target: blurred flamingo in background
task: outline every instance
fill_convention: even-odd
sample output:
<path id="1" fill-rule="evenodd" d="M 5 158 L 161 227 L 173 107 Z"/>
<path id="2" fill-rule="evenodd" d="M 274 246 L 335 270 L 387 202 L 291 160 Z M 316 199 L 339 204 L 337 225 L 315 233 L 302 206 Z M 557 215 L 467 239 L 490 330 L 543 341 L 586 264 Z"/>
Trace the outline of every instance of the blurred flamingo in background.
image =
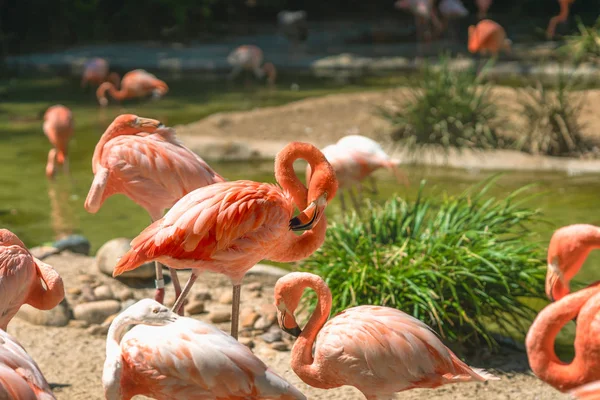
<path id="1" fill-rule="evenodd" d="M 308 36 L 307 17 L 307 12 L 302 10 L 294 11 L 283 10 L 277 14 L 277 23 L 282 34 L 291 42 L 294 47 L 301 43 L 306 42 Z"/>
<path id="2" fill-rule="evenodd" d="M 90 83 L 95 85 L 99 85 L 106 81 L 112 82 L 117 87 L 119 83 L 119 75 L 113 72 L 109 74 L 109 64 L 104 58 L 92 58 L 84 64 L 81 83 L 81 87 L 84 88 Z"/>
<path id="3" fill-rule="evenodd" d="M 64 299 L 64 286 L 62 280 L 56 271 L 49 265 L 32 256 L 21 240 L 13 233 L 6 229 L 0 229 L 0 300 L 0 329 L 6 331 L 9 322 L 23 304 L 28 304 L 40 310 L 50 310 L 59 304 Z"/>
<path id="4" fill-rule="evenodd" d="M 275 162 L 275 178 L 282 188 L 275 185 L 244 180 L 218 183 L 198 189 L 185 196 L 174 205 L 163 218 L 152 224 L 133 240 L 131 249 L 120 259 L 114 269 L 114 276 L 133 269 L 151 260 L 157 260 L 179 269 L 192 268 L 192 274 L 172 310 L 177 312 L 199 274 L 204 270 L 225 274 L 231 279 L 233 287 L 232 322 L 231 333 L 237 339 L 241 283 L 247 271 L 261 260 L 267 259 L 280 262 L 290 262 L 306 258 L 319 248 L 324 241 L 327 223 L 324 213 L 326 206 L 333 198 L 337 190 L 337 182 L 334 170 L 317 148 L 307 143 L 291 142 L 278 153 Z M 305 159 L 311 165 L 313 175 L 306 188 L 297 177 L 292 164 L 298 159 Z M 294 204 L 302 211 L 298 217 L 293 218 Z M 294 231 L 306 231 L 297 236 Z"/>
<path id="5" fill-rule="evenodd" d="M 360 212 L 360 204 L 362 200 L 362 181 L 368 178 L 372 186 L 372 193 L 377 193 L 376 181 L 371 174 L 378 169 L 386 168 L 394 174 L 398 182 L 408 186 L 408 177 L 397 168 L 401 161 L 390 158 L 379 144 L 372 139 L 359 135 L 349 135 L 340 139 L 337 143 L 323 148 L 322 152 L 335 170 L 339 185 L 339 196 L 343 212 L 347 210 L 343 192 L 347 191 L 356 210 Z M 352 190 L 354 186 L 358 187 L 360 198 L 357 200 Z M 307 181 L 311 179 L 311 169 L 309 164 L 306 171 Z"/>
<path id="6" fill-rule="evenodd" d="M 478 9 L 478 17 L 479 19 L 483 19 L 487 17 L 487 13 L 492 4 L 493 0 L 476 0 L 476 5 Z"/>
<path id="7" fill-rule="evenodd" d="M 547 265 L 548 267 L 545 286 L 547 296 L 552 301 L 560 300 L 570 292 L 569 285 L 570 281 L 580 270 L 589 254 L 592 250 L 600 248 L 600 227 L 586 224 L 575 224 L 563 227 L 554 232 L 549 244 L 547 256 Z"/>
<path id="8" fill-rule="evenodd" d="M 569 16 L 570 6 L 576 0 L 558 0 L 560 7 L 560 11 L 558 15 L 550 19 L 549 23 L 547 28 L 546 35 L 549 40 L 554 38 L 556 27 L 558 23 L 563 23 L 567 21 Z"/>
<path id="9" fill-rule="evenodd" d="M 48 383 L 34 360 L 28 354 L 15 338 L 0 329 L 0 399 L 13 400 L 54 400 L 56 399 L 51 390 Z"/>
<path id="10" fill-rule="evenodd" d="M 481 21 L 475 26 L 470 26 L 468 31 L 469 35 L 468 44 L 468 50 L 472 53 L 480 53 L 484 55 L 488 53 L 496 57 L 500 51 L 510 52 L 512 42 L 506 37 L 506 33 L 503 27 L 497 23 L 491 20 L 486 19 Z"/>
<path id="11" fill-rule="evenodd" d="M 106 91 L 115 99 L 119 101 L 137 97 L 143 97 L 151 94 L 154 99 L 160 98 L 166 94 L 169 89 L 166 83 L 159 79 L 154 75 L 142 69 L 136 69 L 125 74 L 121 82 L 121 89 L 117 90 L 114 83 L 109 82 L 105 82 L 100 85 L 96 92 L 97 99 L 101 106 L 107 106 L 108 102 L 106 95 Z"/>
<path id="12" fill-rule="evenodd" d="M 259 47 L 252 45 L 241 45 L 230 53 L 227 59 L 228 62 L 233 68 L 229 78 L 233 79 L 237 76 L 244 70 L 250 70 L 253 72 L 257 79 L 263 79 L 266 75 L 267 79 L 267 83 L 271 86 L 275 84 L 277 73 L 275 66 L 272 63 L 268 62 L 263 65 L 263 52 Z"/>
<path id="13" fill-rule="evenodd" d="M 452 26 L 452 22 L 468 16 L 469 12 L 468 11 L 460 0 L 442 0 L 439 4 L 439 10 L 442 17 L 442 21 L 443 29 L 447 30 L 452 40 L 457 40 L 458 35 L 457 30 L 458 26 Z"/>
<path id="14" fill-rule="evenodd" d="M 600 327 L 598 323 L 598 316 L 600 312 L 600 282 L 583 289 L 565 296 L 541 310 L 531 326 L 526 338 L 526 346 L 530 367 L 537 377 L 559 390 L 563 392 L 576 388 L 588 383 L 600 380 Z M 577 317 L 576 331 L 574 344 L 575 350 L 575 356 L 570 364 L 560 360 L 556 354 L 554 348 L 556 336 L 566 324 Z"/>
<path id="15" fill-rule="evenodd" d="M 68 148 L 69 142 L 73 134 L 73 119 L 71 110 L 63 105 L 54 105 L 47 109 L 44 115 L 43 131 L 54 148 L 49 151 L 46 169 L 46 175 L 48 179 L 53 179 L 56 171 L 56 165 L 63 165 L 65 173 L 69 174 L 68 155 Z"/>
<path id="16" fill-rule="evenodd" d="M 145 299 L 129 307 L 114 319 L 109 329 L 106 346 L 106 357 L 102 379 L 106 399 L 129 399 L 136 395 L 143 395 L 158 399 L 237 399 L 306 400 L 305 396 L 284 379 L 271 370 L 246 347 L 216 327 L 191 318 L 179 317 L 168 309 L 153 300 Z M 127 328 L 132 325 L 136 326 L 127 332 Z"/>
<path id="17" fill-rule="evenodd" d="M 173 130 L 162 128 L 160 121 L 144 118 L 129 114 L 118 116 L 102 135 L 94 151 L 92 167 L 95 176 L 84 205 L 88 212 L 96 213 L 106 199 L 114 194 L 122 193 L 147 210 L 153 222 L 161 218 L 165 209 L 169 208 L 185 195 L 197 188 L 224 181 L 207 163 L 178 141 Z M 164 283 L 161 266 L 157 261 L 156 265 L 157 283 L 156 300 L 162 304 L 164 298 Z M 182 293 L 176 271 L 170 270 L 177 297 Z"/>
<path id="18" fill-rule="evenodd" d="M 433 34 L 430 29 L 430 23 L 436 32 L 442 31 L 443 26 L 437 15 L 434 4 L 434 0 L 397 0 L 394 6 L 398 9 L 407 10 L 415 16 L 415 22 L 417 33 L 417 39 L 420 41 L 430 42 L 432 38 Z"/>
<path id="19" fill-rule="evenodd" d="M 392 399 L 395 393 L 414 388 L 433 388 L 446 384 L 459 382 L 492 380 L 499 379 L 482 370 L 471 368 L 456 357 L 427 325 L 413 317 L 395 309 L 377 306 L 358 306 L 343 311 L 327 321 L 330 314 L 332 303 L 331 292 L 323 279 L 311 273 L 292 272 L 277 281 L 274 291 L 275 304 L 277 308 L 279 325 L 285 331 L 298 337 L 292 350 L 291 366 L 295 373 L 308 385 L 323 389 L 330 389 L 346 385 L 354 386 L 364 394 L 367 399 Z M 306 288 L 315 290 L 318 300 L 316 308 L 304 330 L 300 329 L 294 317 L 294 313 Z"/>

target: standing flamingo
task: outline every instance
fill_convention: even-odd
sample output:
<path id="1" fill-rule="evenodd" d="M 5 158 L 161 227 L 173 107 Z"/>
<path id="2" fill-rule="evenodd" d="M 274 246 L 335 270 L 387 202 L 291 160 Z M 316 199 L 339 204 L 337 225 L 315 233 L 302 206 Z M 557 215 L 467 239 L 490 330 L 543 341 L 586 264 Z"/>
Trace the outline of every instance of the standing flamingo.
<path id="1" fill-rule="evenodd" d="M 81 87 L 84 88 L 90 83 L 97 85 L 99 85 L 106 81 L 112 82 L 116 87 L 119 83 L 119 75 L 113 72 L 109 74 L 109 64 L 104 58 L 92 58 L 85 63 L 81 82 Z"/>
<path id="2" fill-rule="evenodd" d="M 559 390 L 565 392 L 600 379 L 600 329 L 597 316 L 600 315 L 600 282 L 568 295 L 542 309 L 531 326 L 526 338 L 526 349 L 531 368 L 537 377 Z M 571 363 L 563 363 L 554 352 L 554 343 L 557 335 L 564 325 L 577 317 L 576 335 L 574 344 L 575 350 L 575 356 Z"/>
<path id="3" fill-rule="evenodd" d="M 0 229 L 0 300 L 0 329 L 6 331 L 8 323 L 18 311 L 22 304 L 28 304 L 40 310 L 50 310 L 60 303 L 64 297 L 64 286 L 61 278 L 51 266 L 32 256 L 23 243 L 15 234 L 5 229 Z"/>
<path id="4" fill-rule="evenodd" d="M 438 16 L 434 6 L 434 0 L 397 0 L 394 6 L 398 9 L 410 11 L 415 17 L 415 22 L 417 33 L 417 39 L 420 41 L 430 42 L 432 37 L 429 27 L 430 23 L 432 24 L 435 31 L 442 31 L 442 24 Z"/>
<path id="5" fill-rule="evenodd" d="M 150 299 L 144 299 L 126 309 L 112 321 L 107 337 L 106 357 L 102 379 L 106 400 L 129 399 L 136 395 L 143 395 L 158 399 L 239 399 L 306 400 L 305 396 L 285 380 L 270 369 L 247 348 L 225 333 L 213 326 L 191 318 L 179 317 L 167 308 Z M 136 326 L 127 332 L 127 328 L 132 325 Z"/>
<path id="6" fill-rule="evenodd" d="M 35 361 L 33 360 L 15 338 L 0 329 L 0 399 L 25 400 L 56 400 L 46 380 Z"/>
<path id="7" fill-rule="evenodd" d="M 570 8 L 571 4 L 576 0 L 558 0 L 560 6 L 560 10 L 559 14 L 551 18 L 548 25 L 546 33 L 547 39 L 550 40 L 554 37 L 557 24 L 566 22 L 568 20 Z"/>
<path id="8" fill-rule="evenodd" d="M 317 148 L 307 143 L 291 142 L 279 152 L 275 161 L 275 178 L 282 188 L 271 184 L 243 180 L 217 183 L 196 190 L 181 198 L 167 213 L 163 218 L 153 223 L 132 241 L 132 247 L 119 261 L 114 269 L 114 276 L 133 269 L 150 260 L 158 260 L 176 269 L 192 268 L 192 273 L 172 310 L 178 310 L 201 271 L 207 270 L 227 275 L 233 283 L 233 295 L 231 335 L 237 339 L 241 282 L 247 271 L 261 260 L 267 259 L 280 262 L 290 262 L 306 258 L 320 247 L 324 240 L 327 223 L 324 213 L 326 206 L 333 198 L 337 190 L 337 182 L 334 170 Z M 307 189 L 296 176 L 293 167 L 294 161 L 301 158 L 307 160 L 314 172 Z M 294 204 L 303 212 L 293 219 Z M 307 231 L 297 236 L 294 231 Z"/>
<path id="9" fill-rule="evenodd" d="M 460 0 L 442 0 L 439 4 L 438 8 L 442 17 L 442 21 L 443 29 L 448 31 L 451 39 L 456 40 L 458 36 L 457 31 L 458 26 L 454 26 L 453 22 L 457 20 L 465 17 L 469 15 L 468 11 Z"/>
<path id="10" fill-rule="evenodd" d="M 119 101 L 126 99 L 138 97 L 144 97 L 151 93 L 153 98 L 157 99 L 165 95 L 169 89 L 166 83 L 155 76 L 142 69 L 136 69 L 125 74 L 121 82 L 121 89 L 117 90 L 114 83 L 108 82 L 104 82 L 97 88 L 96 95 L 101 106 L 108 106 L 108 101 L 106 97 L 107 90 L 113 98 Z"/>
<path id="11" fill-rule="evenodd" d="M 252 45 L 242 45 L 233 50 L 229 55 L 227 59 L 228 63 L 234 68 L 230 74 L 230 79 L 234 79 L 240 73 L 244 70 L 252 70 L 257 79 L 262 79 L 266 74 L 267 82 L 272 87 L 275 83 L 277 72 L 275 67 L 272 63 L 268 62 L 263 65 L 263 52 L 259 47 Z"/>
<path id="12" fill-rule="evenodd" d="M 327 321 L 332 305 L 331 292 L 323 279 L 311 273 L 293 272 L 279 279 L 275 286 L 274 298 L 280 327 L 285 331 L 298 337 L 292 350 L 291 366 L 295 373 L 308 385 L 323 389 L 329 389 L 347 385 L 354 386 L 363 393 L 368 400 L 393 399 L 394 393 L 415 388 L 434 388 L 445 384 L 470 381 L 482 381 L 498 379 L 485 371 L 471 368 L 456 357 L 426 324 L 396 309 L 377 306 L 361 306 L 348 309 Z M 318 298 L 316 309 L 303 331 L 297 325 L 294 314 L 306 287 L 314 290 Z"/>
<path id="13" fill-rule="evenodd" d="M 48 179 L 53 179 L 56 171 L 56 164 L 63 165 L 65 173 L 69 173 L 68 154 L 68 148 L 69 142 L 73 134 L 73 119 L 71 110 L 63 105 L 54 105 L 47 109 L 44 115 L 44 119 L 43 130 L 53 147 L 49 152 L 46 168 L 46 175 Z"/>
<path id="14" fill-rule="evenodd" d="M 552 301 L 559 300 L 570 292 L 569 285 L 570 280 L 574 277 L 581 268 L 589 254 L 591 250 L 600 248 L 600 227 L 586 224 L 575 224 L 560 228 L 553 234 L 548 248 L 547 261 L 548 268 L 545 287 L 548 298 Z"/>
<path id="15" fill-rule="evenodd" d="M 492 4 L 493 0 L 475 0 L 476 5 L 478 9 L 478 17 L 479 19 L 483 19 L 487 17 L 487 13 Z"/>
<path id="16" fill-rule="evenodd" d="M 148 212 L 153 222 L 161 218 L 165 209 L 169 208 L 185 195 L 195 189 L 215 183 L 225 181 L 207 163 L 178 141 L 173 130 L 161 129 L 162 125 L 159 121 L 126 114 L 117 117 L 101 137 L 94 151 L 92 168 L 95 175 L 84 206 L 88 212 L 95 213 L 99 210 L 105 200 L 113 194 L 122 193 L 141 206 Z M 162 304 L 164 298 L 164 283 L 161 265 L 156 261 L 156 300 Z M 181 291 L 176 271 L 170 270 L 177 297 Z"/>
<path id="17" fill-rule="evenodd" d="M 336 144 L 327 146 L 321 150 L 336 172 L 340 190 L 339 197 L 341 202 L 342 210 L 346 212 L 346 205 L 343 194 L 344 190 L 348 191 L 351 201 L 358 212 L 360 209 L 360 200 L 356 199 L 352 190 L 352 186 L 358 186 L 360 195 L 362 192 L 362 181 L 369 178 L 372 186 L 373 193 L 377 193 L 377 189 L 375 180 L 371 174 L 379 168 L 385 168 L 391 171 L 396 177 L 399 183 L 403 183 L 408 186 L 408 178 L 397 168 L 399 164 L 399 160 L 391 159 L 389 156 L 378 143 L 371 139 L 360 135 L 349 135 L 340 139 Z M 311 173 L 310 166 L 307 166 L 307 180 L 310 180 Z"/>
<path id="18" fill-rule="evenodd" d="M 493 56 L 497 56 L 500 51 L 510 52 L 512 42 L 506 37 L 506 33 L 503 27 L 497 23 L 488 19 L 480 21 L 476 26 L 470 26 L 468 30 L 469 37 L 468 42 L 468 50 L 472 53 L 480 53 L 484 55 L 490 52 Z"/>

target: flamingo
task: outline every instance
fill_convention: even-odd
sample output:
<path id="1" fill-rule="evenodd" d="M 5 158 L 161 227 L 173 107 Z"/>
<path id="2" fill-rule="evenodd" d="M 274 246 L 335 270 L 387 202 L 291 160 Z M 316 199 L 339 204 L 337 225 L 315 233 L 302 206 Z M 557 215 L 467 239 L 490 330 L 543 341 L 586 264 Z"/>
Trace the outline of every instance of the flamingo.
<path id="1" fill-rule="evenodd" d="M 482 19 L 486 18 L 487 14 L 488 11 L 492 4 L 493 0 L 475 0 L 476 5 L 478 9 L 478 19 Z"/>
<path id="2" fill-rule="evenodd" d="M 162 128 L 160 121 L 140 117 L 130 114 L 125 114 L 117 117 L 101 137 L 94 151 L 92 168 L 95 175 L 85 202 L 86 211 L 96 213 L 107 198 L 114 194 L 120 193 L 124 194 L 147 211 L 153 222 L 161 218 L 165 209 L 169 208 L 185 195 L 197 188 L 224 181 L 207 163 L 178 141 L 173 130 Z M 164 298 L 164 283 L 161 265 L 156 261 L 156 300 L 162 304 Z M 177 297 L 181 291 L 176 271 L 170 270 Z"/>
<path id="3" fill-rule="evenodd" d="M 547 256 L 547 264 L 548 268 L 545 286 L 547 296 L 552 301 L 559 300 L 570 293 L 569 284 L 570 280 L 574 277 L 581 268 L 591 250 L 600 248 L 600 227 L 586 224 L 575 224 L 563 227 L 554 232 L 549 244 Z"/>
<path id="4" fill-rule="evenodd" d="M 497 23 L 488 19 L 480 21 L 476 26 L 470 26 L 468 32 L 469 36 L 468 43 L 468 50 L 472 53 L 478 53 L 485 54 L 489 52 L 494 56 L 497 56 L 500 51 L 510 52 L 512 42 L 506 37 L 506 33 L 503 27 Z"/>
<path id="5" fill-rule="evenodd" d="M 571 390 L 569 393 L 573 399 L 580 400 L 600 400 L 600 380 L 584 385 Z"/>
<path id="6" fill-rule="evenodd" d="M 551 18 L 548 25 L 546 33 L 547 39 L 550 40 L 554 37 L 557 24 L 566 22 L 568 20 L 570 8 L 571 4 L 576 0 L 558 0 L 560 6 L 560 10 L 559 14 Z"/>
<path id="7" fill-rule="evenodd" d="M 121 89 L 117 90 L 115 86 L 112 82 L 105 82 L 100 85 L 96 91 L 96 95 L 100 105 L 104 107 L 108 105 L 108 101 L 106 97 L 107 90 L 113 98 L 120 101 L 126 99 L 137 97 L 144 97 L 151 93 L 153 98 L 158 99 L 165 95 L 169 89 L 166 83 L 155 76 L 142 69 L 136 69 L 125 74 L 121 82 Z"/>
<path id="8" fill-rule="evenodd" d="M 81 83 L 81 87 L 84 88 L 90 83 L 97 85 L 99 85 L 106 81 L 112 82 L 116 87 L 119 83 L 119 75 L 113 72 L 109 74 L 109 64 L 104 58 L 92 58 L 85 63 Z"/>
<path id="9" fill-rule="evenodd" d="M 352 186 L 358 186 L 360 194 L 362 191 L 362 181 L 369 178 L 372 186 L 373 193 L 377 193 L 376 180 L 372 177 L 372 173 L 379 168 L 385 168 L 391 171 L 396 177 L 399 183 L 403 183 L 408 186 L 408 178 L 397 167 L 401 161 L 389 157 L 378 143 L 371 139 L 360 135 L 349 135 L 340 139 L 336 144 L 327 146 L 321 150 L 334 169 L 338 180 L 340 190 L 339 197 L 341 202 L 342 210 L 346 212 L 346 205 L 343 194 L 343 190 L 347 190 L 355 208 L 359 211 L 359 203 L 361 202 L 356 199 L 352 190 Z M 311 173 L 310 166 L 307 166 L 307 180 L 310 180 Z"/>
<path id="10" fill-rule="evenodd" d="M 567 295 L 543 309 L 537 316 L 530 328 L 526 338 L 526 346 L 530 367 L 537 377 L 559 390 L 565 392 L 583 385 L 600 379 L 600 331 L 597 320 L 597 316 L 600 312 L 600 282 L 583 289 Z M 574 344 L 575 350 L 575 356 L 571 363 L 563 363 L 554 352 L 554 343 L 557 335 L 567 322 L 577 317 L 576 335 Z"/>
<path id="11" fill-rule="evenodd" d="M 392 308 L 376 306 L 360 306 L 347 309 L 327 321 L 332 305 L 331 292 L 323 279 L 311 273 L 293 272 L 279 279 L 274 288 L 275 305 L 278 311 L 278 323 L 283 330 L 298 337 L 292 349 L 291 366 L 295 373 L 308 385 L 323 389 L 329 389 L 347 385 L 353 386 L 360 390 L 368 400 L 392 399 L 397 392 L 415 388 L 434 388 L 445 384 L 470 381 L 482 381 L 499 379 L 484 371 L 469 367 L 454 355 L 428 326 L 414 317 Z M 305 288 L 314 290 L 318 298 L 316 309 L 303 331 L 297 325 L 294 314 Z"/>
<path id="12" fill-rule="evenodd" d="M 56 164 L 63 165 L 64 173 L 69 173 L 68 156 L 68 148 L 69 142 L 73 134 L 73 119 L 71 110 L 63 105 L 55 105 L 48 108 L 44 115 L 43 131 L 54 148 L 49 151 L 46 169 L 46 175 L 48 179 L 53 179 L 55 175 L 55 171 Z"/>
<path id="13" fill-rule="evenodd" d="M 434 4 L 434 0 L 397 0 L 394 6 L 398 9 L 410 11 L 415 17 L 415 22 L 417 33 L 417 37 L 420 41 L 424 40 L 428 43 L 431 39 L 431 34 L 429 31 L 429 24 L 430 22 L 437 31 L 442 30 L 442 24 L 435 10 Z"/>
<path id="14" fill-rule="evenodd" d="M 40 310 L 50 310 L 59 304 L 64 299 L 64 286 L 61 278 L 51 266 L 33 257 L 20 239 L 13 233 L 6 229 L 0 229 L 0 300 L 0 329 L 6 331 L 8 323 L 18 311 L 22 304 L 28 304 Z"/>
<path id="15" fill-rule="evenodd" d="M 449 28 L 452 21 L 466 17 L 469 13 L 468 11 L 460 0 L 442 0 L 439 4 L 439 11 L 443 18 L 442 24 L 444 27 L 444 29 L 448 29 L 450 34 L 451 38 L 455 39 L 457 38 L 456 27 Z"/>
<path id="16" fill-rule="evenodd" d="M 136 395 L 143 395 L 158 399 L 251 399 L 292 400 L 307 399 L 302 393 L 270 369 L 246 347 L 230 336 L 213 326 L 191 318 L 180 317 L 154 300 L 144 299 L 129 307 L 114 319 L 107 334 L 106 355 L 102 379 L 106 400 L 129 399 Z M 128 333 L 127 327 L 136 325 Z"/>
<path id="17" fill-rule="evenodd" d="M 275 162 L 275 178 L 282 188 L 275 185 L 244 180 L 218 183 L 197 189 L 180 199 L 163 218 L 153 223 L 131 242 L 131 248 L 119 261 L 114 269 L 114 277 L 133 269 L 150 260 L 159 260 L 173 268 L 182 269 L 191 268 L 193 272 L 173 307 L 173 312 L 178 310 L 201 271 L 206 270 L 224 274 L 231 279 L 233 286 L 232 319 L 231 334 L 237 339 L 241 282 L 247 271 L 261 260 L 267 259 L 280 262 L 290 262 L 306 258 L 320 247 L 324 240 L 327 222 L 323 212 L 338 190 L 334 170 L 317 148 L 307 143 L 291 142 L 278 153 Z M 308 189 L 298 179 L 293 168 L 293 162 L 301 158 L 307 160 L 314 171 Z M 303 212 L 293 219 L 294 204 Z M 296 235 L 294 231 L 306 231 L 301 235 Z"/>
<path id="18" fill-rule="evenodd" d="M 233 67 L 233 69 L 230 75 L 230 79 L 234 79 L 243 70 L 252 70 L 254 74 L 258 79 L 262 79 L 266 74 L 267 78 L 267 83 L 272 87 L 275 83 L 277 72 L 275 67 L 272 63 L 268 62 L 263 65 L 263 52 L 259 47 L 252 45 L 242 45 L 233 50 L 229 55 L 227 59 L 228 63 Z"/>
<path id="19" fill-rule="evenodd" d="M 16 339 L 4 331 L 0 329 L 0 399 L 27 400 L 25 399 L 38 400 L 56 400 L 46 380 L 35 361 L 31 358 L 25 350 Z"/>

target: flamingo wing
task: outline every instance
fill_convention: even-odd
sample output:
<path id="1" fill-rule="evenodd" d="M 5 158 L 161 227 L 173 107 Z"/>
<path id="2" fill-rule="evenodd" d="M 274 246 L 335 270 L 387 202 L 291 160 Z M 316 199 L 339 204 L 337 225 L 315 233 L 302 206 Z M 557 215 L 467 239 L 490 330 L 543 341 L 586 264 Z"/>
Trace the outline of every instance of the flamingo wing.
<path id="1" fill-rule="evenodd" d="M 30 253 L 24 248 L 17 245 L 0 247 L 0 297 L 2 301 L 0 304 L 0 329 L 5 329 L 7 324 L 17 312 L 22 304 L 25 302 L 30 290 L 31 283 L 36 276 L 37 268 Z"/>
<path id="2" fill-rule="evenodd" d="M 159 386 L 156 391 L 190 399 L 272 398 L 304 399 L 303 395 L 282 378 L 273 372 L 245 346 L 220 330 L 208 324 L 189 318 L 182 318 L 166 326 L 156 327 L 139 325 L 126 334 L 121 343 L 122 354 L 127 366 L 149 381 L 153 381 Z M 295 396 L 284 397 L 287 393 Z"/>

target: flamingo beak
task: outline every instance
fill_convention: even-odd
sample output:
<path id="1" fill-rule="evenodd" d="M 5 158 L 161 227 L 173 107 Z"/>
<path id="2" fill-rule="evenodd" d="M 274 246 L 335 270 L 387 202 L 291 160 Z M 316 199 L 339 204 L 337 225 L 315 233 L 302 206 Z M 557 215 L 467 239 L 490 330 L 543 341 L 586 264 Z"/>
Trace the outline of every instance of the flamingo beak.
<path id="1" fill-rule="evenodd" d="M 314 201 L 309 204 L 309 206 L 298 215 L 290 220 L 289 225 L 290 230 L 295 231 L 303 231 L 312 229 L 319 221 L 327 205 L 327 193 L 324 193 Z"/>
<path id="2" fill-rule="evenodd" d="M 153 132 L 157 129 L 164 128 L 165 126 L 161 122 L 157 120 L 139 117 L 137 117 L 133 125 L 138 128 L 143 130 L 146 132 Z"/>
<path id="3" fill-rule="evenodd" d="M 554 260 L 548 264 L 548 269 L 546 277 L 545 289 L 548 299 L 553 303 L 556 299 L 555 293 L 560 292 L 568 291 L 568 283 L 565 281 L 564 276 L 558 265 L 558 260 Z"/>
<path id="4" fill-rule="evenodd" d="M 286 316 L 288 315 L 287 310 L 279 310 L 278 308 L 277 314 L 278 324 L 280 328 L 285 332 L 295 337 L 299 337 L 302 332 L 298 325 L 294 322 L 290 323 L 291 327 L 286 324 Z M 290 319 L 294 320 L 293 317 Z"/>

